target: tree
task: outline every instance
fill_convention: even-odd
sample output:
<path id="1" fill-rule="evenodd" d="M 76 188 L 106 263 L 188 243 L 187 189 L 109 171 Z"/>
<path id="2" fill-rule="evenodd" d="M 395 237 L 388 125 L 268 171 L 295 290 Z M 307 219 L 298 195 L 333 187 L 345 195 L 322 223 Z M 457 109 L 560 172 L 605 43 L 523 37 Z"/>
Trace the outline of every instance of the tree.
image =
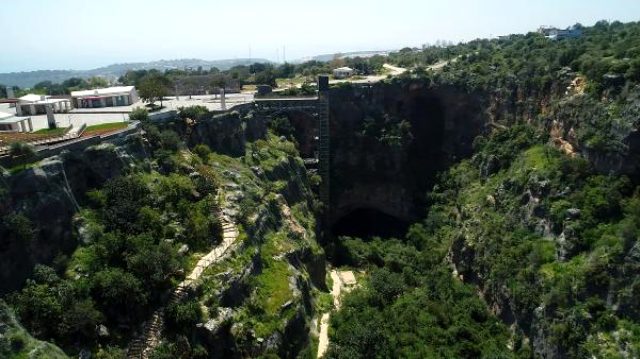
<path id="1" fill-rule="evenodd" d="M 205 144 L 199 144 L 194 147 L 193 152 L 206 162 L 211 152 L 210 148 Z"/>
<path id="2" fill-rule="evenodd" d="M 267 70 L 260 72 L 255 75 L 255 83 L 258 84 L 263 84 L 268 85 L 273 87 L 277 87 L 276 76 L 274 72 L 270 69 L 267 69 Z"/>
<path id="3" fill-rule="evenodd" d="M 72 78 L 66 80 L 62 82 L 62 86 L 65 88 L 77 88 L 86 87 L 87 83 L 86 81 L 81 78 L 76 77 L 72 77 Z"/>
<path id="4" fill-rule="evenodd" d="M 133 110 L 129 116 L 129 120 L 132 121 L 140 121 L 138 122 L 144 123 L 148 121 L 149 119 L 148 112 L 146 109 L 142 108 L 137 108 Z"/>
<path id="5" fill-rule="evenodd" d="M 211 86 L 214 88 L 225 88 L 226 84 L 226 79 L 225 75 L 219 74 L 217 74 L 213 79 L 211 82 Z"/>
<path id="6" fill-rule="evenodd" d="M 102 190 L 106 198 L 105 203 L 107 208 L 104 208 L 103 217 L 109 229 L 119 230 L 125 233 L 134 233 L 138 228 L 136 223 L 138 217 L 139 209 L 145 205 L 149 190 L 139 176 L 128 176 L 126 177 L 117 177 L 108 181 Z"/>
<path id="7" fill-rule="evenodd" d="M 161 75 L 146 75 L 140 82 L 138 89 L 139 94 L 143 101 L 148 102 L 153 104 L 158 100 L 161 102 L 159 107 L 162 107 L 162 101 L 164 97 L 168 94 L 169 80 L 165 76 Z"/>
<path id="8" fill-rule="evenodd" d="M 73 338 L 78 339 L 82 338 L 84 342 L 89 341 L 94 339 L 96 335 L 96 326 L 103 318 L 102 313 L 95 308 L 92 300 L 87 298 L 87 299 L 78 300 L 69 306 L 66 306 L 62 314 L 62 319 L 58 326 L 58 330 L 61 336 L 67 338 Z"/>
<path id="9" fill-rule="evenodd" d="M 174 152 L 178 150 L 180 146 L 181 142 L 179 135 L 175 131 L 169 130 L 165 130 L 160 133 L 160 141 L 163 149 L 169 150 Z"/>
<path id="10" fill-rule="evenodd" d="M 123 318 L 123 314 L 127 321 L 142 315 L 141 310 L 146 304 L 149 296 L 144 291 L 143 283 L 132 274 L 119 268 L 109 268 L 97 273 L 93 279 L 92 292 L 98 303 L 104 308 L 108 318 Z"/>
<path id="11" fill-rule="evenodd" d="M 108 82 L 104 78 L 100 77 L 92 77 L 88 79 L 88 86 L 91 88 L 101 88 L 106 87 L 108 86 Z"/>

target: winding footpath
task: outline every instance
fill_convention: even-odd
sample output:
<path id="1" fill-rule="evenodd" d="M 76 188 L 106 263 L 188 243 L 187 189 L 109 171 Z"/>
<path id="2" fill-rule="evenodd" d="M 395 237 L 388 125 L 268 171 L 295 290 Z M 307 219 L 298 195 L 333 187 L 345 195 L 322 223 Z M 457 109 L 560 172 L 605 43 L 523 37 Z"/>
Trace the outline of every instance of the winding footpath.
<path id="1" fill-rule="evenodd" d="M 196 282 L 207 268 L 223 259 L 231 252 L 229 250 L 238 238 L 239 232 L 235 223 L 232 219 L 222 213 L 226 212 L 221 209 L 219 217 L 222 224 L 223 234 L 223 241 L 199 260 L 190 274 L 173 291 L 167 306 L 179 302 L 187 295 L 189 286 L 196 285 Z M 154 312 L 149 321 L 145 324 L 142 335 L 131 343 L 127 351 L 127 358 L 132 359 L 147 359 L 153 351 L 161 342 L 161 333 L 164 327 L 164 312 L 166 306 L 158 309 Z"/>
<path id="2" fill-rule="evenodd" d="M 334 308 L 336 311 L 340 309 L 340 299 L 342 291 L 348 291 L 352 286 L 356 284 L 352 271 L 339 272 L 333 268 L 330 273 L 333 283 L 331 292 L 333 299 Z M 320 325 L 320 331 L 318 347 L 317 358 L 321 358 L 326 352 L 329 345 L 328 330 L 329 328 L 330 312 L 322 314 Z M 346 281 L 343 277 L 349 278 Z"/>

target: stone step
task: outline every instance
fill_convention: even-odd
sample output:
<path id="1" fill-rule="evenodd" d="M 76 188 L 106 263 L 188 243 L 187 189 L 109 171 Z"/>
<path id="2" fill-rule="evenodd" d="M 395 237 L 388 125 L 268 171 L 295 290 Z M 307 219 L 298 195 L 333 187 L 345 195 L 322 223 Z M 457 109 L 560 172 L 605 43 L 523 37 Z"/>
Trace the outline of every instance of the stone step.
<path id="1" fill-rule="evenodd" d="M 198 279 L 205 269 L 225 256 L 232 243 L 239 237 L 239 231 L 234 221 L 224 209 L 218 214 L 223 231 L 223 240 L 222 244 L 214 248 L 206 255 L 200 259 L 191 273 L 169 296 L 168 304 L 174 304 L 186 297 L 191 283 Z M 161 342 L 161 332 L 164 327 L 164 312 L 159 309 L 152 317 L 145 327 L 144 334 L 141 338 L 134 340 L 127 351 L 127 358 L 136 359 L 146 359 L 149 355 Z"/>

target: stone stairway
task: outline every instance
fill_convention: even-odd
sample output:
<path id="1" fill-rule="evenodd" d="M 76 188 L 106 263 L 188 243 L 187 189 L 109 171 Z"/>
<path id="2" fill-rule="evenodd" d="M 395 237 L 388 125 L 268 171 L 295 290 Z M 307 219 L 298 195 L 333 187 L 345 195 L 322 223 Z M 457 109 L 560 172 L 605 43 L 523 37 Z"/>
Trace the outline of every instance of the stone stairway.
<path id="1" fill-rule="evenodd" d="M 196 284 L 196 282 L 208 267 L 224 258 L 229 254 L 229 250 L 238 237 L 239 233 L 235 223 L 229 216 L 222 214 L 225 211 L 221 211 L 220 220 L 222 224 L 223 234 L 222 242 L 199 260 L 194 268 L 187 278 L 176 287 L 172 293 L 167 305 L 174 304 L 184 299 L 188 294 L 189 287 Z M 161 334 L 164 327 L 164 311 L 166 307 L 161 307 L 155 311 L 149 321 L 145 324 L 142 335 L 130 343 L 127 352 L 127 358 L 132 359 L 147 359 L 153 351 L 161 342 Z"/>

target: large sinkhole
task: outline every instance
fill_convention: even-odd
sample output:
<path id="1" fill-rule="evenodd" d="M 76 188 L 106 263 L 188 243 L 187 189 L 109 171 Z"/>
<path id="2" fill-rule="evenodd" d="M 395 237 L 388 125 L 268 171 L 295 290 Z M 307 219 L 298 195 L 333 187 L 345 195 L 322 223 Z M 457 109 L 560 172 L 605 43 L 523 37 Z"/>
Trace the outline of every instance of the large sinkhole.
<path id="1" fill-rule="evenodd" d="M 390 237 L 403 238 L 408 228 L 410 223 L 396 217 L 375 209 L 369 208 L 359 208 L 352 211 L 338 220 L 332 227 L 332 233 L 335 237 L 342 236 L 358 237 L 364 239 L 369 239 L 373 237 L 392 238 Z"/>

